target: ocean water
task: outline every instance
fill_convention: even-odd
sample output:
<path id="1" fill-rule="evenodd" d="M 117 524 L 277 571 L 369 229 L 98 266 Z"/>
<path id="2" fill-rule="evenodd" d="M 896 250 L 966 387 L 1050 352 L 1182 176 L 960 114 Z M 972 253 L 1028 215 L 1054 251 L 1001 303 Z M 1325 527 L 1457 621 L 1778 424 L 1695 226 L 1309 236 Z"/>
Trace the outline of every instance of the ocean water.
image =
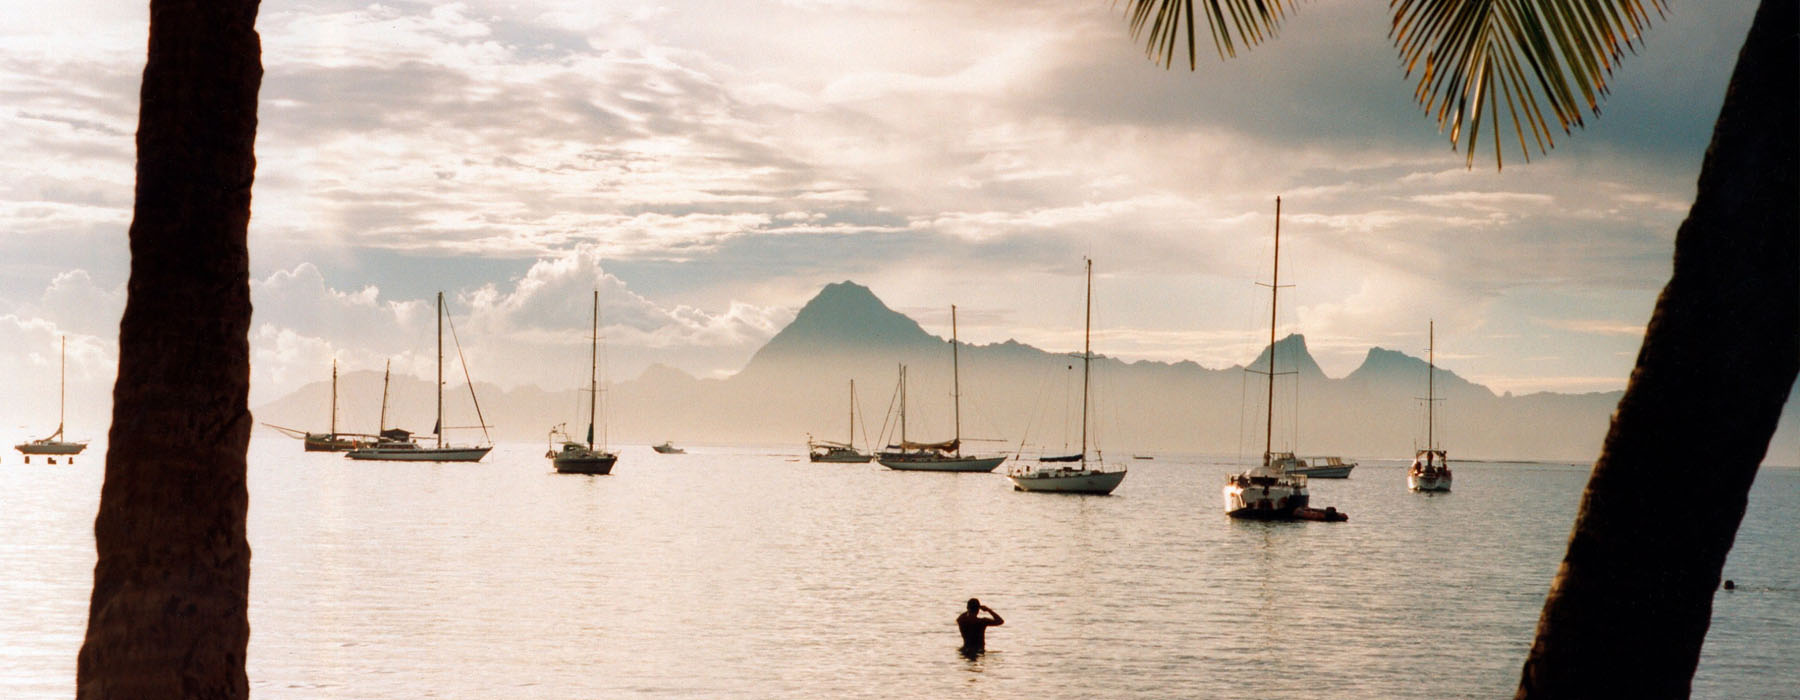
<path id="1" fill-rule="evenodd" d="M 1510 697 L 1586 478 L 1587 466 L 1462 462 L 1450 495 L 1409 494 L 1401 462 L 1365 462 L 1349 480 L 1313 480 L 1314 504 L 1348 511 L 1349 523 L 1246 523 L 1222 515 L 1218 485 L 1231 466 L 1199 457 L 1125 461 L 1132 473 L 1111 498 L 1016 493 L 1002 476 L 899 473 L 873 465 L 813 465 L 791 451 L 699 447 L 670 457 L 629 445 L 611 477 L 552 474 L 538 444 L 504 444 L 478 465 L 352 463 L 336 455 L 303 453 L 293 440 L 259 437 L 252 443 L 250 537 L 254 550 L 248 673 L 259 698 L 788 698 L 1409 698 Z M 102 473 L 101 454 L 89 453 L 72 465 L 22 464 L 15 453 L 0 461 L 0 698 L 71 697 L 93 566 L 91 529 Z M 1695 698 L 1791 698 L 1800 637 L 1800 470 L 1763 469 L 1726 572 L 1742 589 L 1718 594 Z M 973 661 L 961 657 L 954 618 L 974 595 L 1007 619 L 989 632 L 989 653 Z"/>

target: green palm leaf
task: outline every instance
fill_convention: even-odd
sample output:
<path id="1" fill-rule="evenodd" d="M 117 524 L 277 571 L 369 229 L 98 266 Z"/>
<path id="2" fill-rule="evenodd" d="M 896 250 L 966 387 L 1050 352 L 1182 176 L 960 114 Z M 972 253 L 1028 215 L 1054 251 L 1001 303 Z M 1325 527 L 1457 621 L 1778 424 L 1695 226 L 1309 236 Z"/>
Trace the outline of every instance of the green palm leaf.
<path id="1" fill-rule="evenodd" d="M 1413 96 L 1472 165 L 1484 125 L 1493 143 L 1497 167 L 1502 162 L 1501 140 L 1510 130 L 1527 161 L 1533 145 L 1542 153 L 1554 146 L 1554 129 L 1567 133 L 1583 124 L 1584 109 L 1597 115 L 1612 71 L 1650 23 L 1646 3 L 1660 15 L 1666 10 L 1666 0 L 1491 0 L 1389 0 L 1393 18 L 1390 32 L 1408 76 L 1419 75 Z M 1127 0 L 1132 35 L 1145 39 L 1148 56 L 1167 67 L 1173 65 L 1177 48 L 1185 44 L 1190 70 L 1196 69 L 1195 0 Z M 1199 0 L 1219 56 L 1235 56 L 1237 44 L 1252 46 L 1272 37 L 1292 0 Z"/>

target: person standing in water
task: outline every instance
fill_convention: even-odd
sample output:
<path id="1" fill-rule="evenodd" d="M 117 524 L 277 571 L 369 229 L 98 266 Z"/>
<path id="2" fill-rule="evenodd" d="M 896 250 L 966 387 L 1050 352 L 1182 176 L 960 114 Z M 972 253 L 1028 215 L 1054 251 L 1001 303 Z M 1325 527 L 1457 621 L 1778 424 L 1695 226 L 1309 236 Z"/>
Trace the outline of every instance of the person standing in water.
<path id="1" fill-rule="evenodd" d="M 982 653 L 985 648 L 985 631 L 987 627 L 1004 625 L 1004 620 L 993 609 L 980 604 L 978 599 L 972 598 L 967 601 L 967 611 L 958 616 L 956 621 L 963 640 L 962 653 L 971 656 Z M 984 611 L 992 617 L 983 618 L 978 614 Z"/>

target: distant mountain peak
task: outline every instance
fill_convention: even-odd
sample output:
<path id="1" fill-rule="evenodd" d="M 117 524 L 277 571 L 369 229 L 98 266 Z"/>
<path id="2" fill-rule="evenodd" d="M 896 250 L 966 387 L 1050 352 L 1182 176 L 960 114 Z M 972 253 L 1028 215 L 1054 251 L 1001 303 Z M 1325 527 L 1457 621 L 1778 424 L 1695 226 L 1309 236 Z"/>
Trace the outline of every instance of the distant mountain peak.
<path id="1" fill-rule="evenodd" d="M 1423 382 L 1429 364 L 1427 360 L 1398 351 L 1372 346 L 1361 365 L 1344 379 L 1356 382 L 1381 382 L 1386 381 Z M 1454 389 L 1476 389 L 1492 396 L 1491 390 L 1472 383 L 1442 366 L 1436 366 L 1434 374 L 1440 390 L 1447 391 Z"/>
<path id="2" fill-rule="evenodd" d="M 826 285 L 800 309 L 793 320 L 757 352 L 749 364 L 781 358 L 803 359 L 831 351 L 853 351 L 877 349 L 885 351 L 929 344 L 934 345 L 942 341 L 925 331 L 912 319 L 888 307 L 867 287 L 848 280 Z"/>
<path id="3" fill-rule="evenodd" d="M 1292 333 L 1274 343 L 1273 348 L 1277 354 L 1275 371 L 1280 372 L 1298 371 L 1302 376 L 1313 378 L 1324 377 L 1323 372 L 1309 352 L 1304 336 L 1298 333 Z M 1260 371 L 1268 371 L 1270 348 L 1265 347 L 1247 368 Z"/>

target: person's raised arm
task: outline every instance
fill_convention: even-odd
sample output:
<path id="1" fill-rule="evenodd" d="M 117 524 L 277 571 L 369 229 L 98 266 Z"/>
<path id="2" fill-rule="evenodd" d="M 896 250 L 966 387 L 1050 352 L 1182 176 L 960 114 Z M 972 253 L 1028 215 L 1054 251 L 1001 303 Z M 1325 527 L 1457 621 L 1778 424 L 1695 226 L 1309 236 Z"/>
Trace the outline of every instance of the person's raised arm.
<path id="1" fill-rule="evenodd" d="M 992 617 L 991 624 L 993 626 L 999 626 L 1004 624 L 1004 621 L 1002 617 L 990 607 L 983 605 L 980 609 L 986 612 Z"/>

